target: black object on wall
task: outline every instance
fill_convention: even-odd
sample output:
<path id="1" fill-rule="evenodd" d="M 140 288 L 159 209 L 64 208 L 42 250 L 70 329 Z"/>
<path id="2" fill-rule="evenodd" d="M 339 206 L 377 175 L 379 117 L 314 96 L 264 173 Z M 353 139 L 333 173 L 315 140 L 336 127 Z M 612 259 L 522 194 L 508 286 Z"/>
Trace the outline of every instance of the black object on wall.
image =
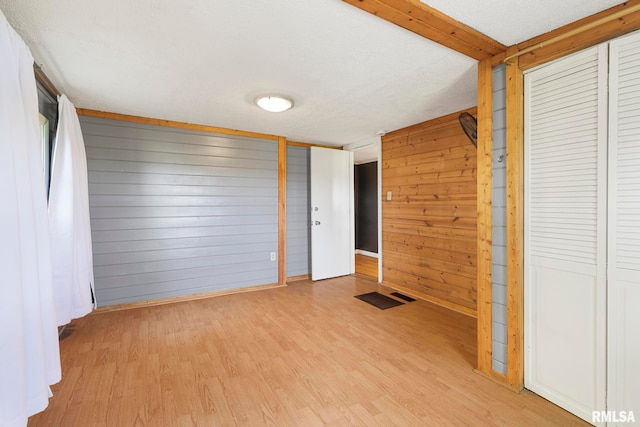
<path id="1" fill-rule="evenodd" d="M 355 165 L 354 178 L 355 190 L 354 194 L 355 202 L 355 241 L 356 245 L 355 249 L 359 249 L 374 253 L 378 253 L 378 225 L 377 162 L 373 162 L 357 165 Z"/>

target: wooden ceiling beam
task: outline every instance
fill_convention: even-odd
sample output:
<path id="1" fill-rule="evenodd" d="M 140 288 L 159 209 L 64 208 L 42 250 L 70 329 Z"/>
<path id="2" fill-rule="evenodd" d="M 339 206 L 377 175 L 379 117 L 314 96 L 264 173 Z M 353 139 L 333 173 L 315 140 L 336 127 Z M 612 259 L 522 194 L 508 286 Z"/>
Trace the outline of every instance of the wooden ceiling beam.
<path id="1" fill-rule="evenodd" d="M 418 0 L 342 0 L 345 2 L 408 30 L 472 58 L 480 60 L 492 57 L 505 51 L 506 46 L 432 8 Z"/>
<path id="2" fill-rule="evenodd" d="M 640 29 L 640 0 L 630 0 L 600 12 L 571 23 L 518 44 L 513 56 L 519 56 L 519 67 L 524 70 L 578 51 L 597 44 L 620 36 L 636 30 Z M 506 58 L 506 62 L 510 62 L 510 58 Z"/>

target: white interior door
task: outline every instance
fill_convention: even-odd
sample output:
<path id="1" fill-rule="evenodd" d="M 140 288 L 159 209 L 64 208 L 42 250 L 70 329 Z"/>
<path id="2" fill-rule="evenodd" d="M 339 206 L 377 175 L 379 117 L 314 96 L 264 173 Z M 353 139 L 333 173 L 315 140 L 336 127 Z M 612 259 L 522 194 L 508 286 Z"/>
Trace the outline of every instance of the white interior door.
<path id="1" fill-rule="evenodd" d="M 606 408 L 606 263 L 607 83 L 607 45 L 601 45 L 543 66 L 525 74 L 525 356 L 525 386 L 531 390 L 586 420 L 591 422 L 592 412 Z"/>
<path id="2" fill-rule="evenodd" d="M 348 151 L 311 147 L 310 152 L 311 186 L 311 262 L 312 280 L 318 280 L 352 274 L 354 269 L 353 162 L 353 153 Z"/>
<path id="3" fill-rule="evenodd" d="M 609 219 L 608 310 L 609 317 L 608 330 L 609 347 L 608 374 L 608 409 L 612 411 L 633 411 L 640 425 L 640 205 L 640 32 L 610 42 L 609 161 Z"/>

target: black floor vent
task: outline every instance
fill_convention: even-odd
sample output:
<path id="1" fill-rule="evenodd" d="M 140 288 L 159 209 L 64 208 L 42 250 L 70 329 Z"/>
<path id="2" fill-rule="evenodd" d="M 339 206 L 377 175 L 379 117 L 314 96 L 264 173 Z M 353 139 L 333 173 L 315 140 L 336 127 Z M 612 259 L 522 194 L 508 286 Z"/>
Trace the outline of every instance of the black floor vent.
<path id="1" fill-rule="evenodd" d="M 355 296 L 355 297 L 376 307 L 382 310 L 394 307 L 399 305 L 403 305 L 404 303 L 377 292 L 372 292 L 364 294 Z"/>

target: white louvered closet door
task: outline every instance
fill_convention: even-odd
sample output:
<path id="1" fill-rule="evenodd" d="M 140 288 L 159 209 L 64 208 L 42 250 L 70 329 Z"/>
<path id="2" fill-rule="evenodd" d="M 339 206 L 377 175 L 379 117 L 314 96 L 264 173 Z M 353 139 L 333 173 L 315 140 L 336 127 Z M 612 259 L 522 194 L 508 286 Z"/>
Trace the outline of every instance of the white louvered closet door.
<path id="1" fill-rule="evenodd" d="M 562 59 L 525 73 L 525 387 L 590 422 L 593 411 L 605 409 L 606 371 L 606 267 L 607 79 L 607 45 L 601 45 Z"/>
<path id="2" fill-rule="evenodd" d="M 610 42 L 610 92 L 609 165 L 609 265 L 608 273 L 609 311 L 608 409 L 614 411 L 634 411 L 636 420 L 640 425 L 640 32 Z"/>

